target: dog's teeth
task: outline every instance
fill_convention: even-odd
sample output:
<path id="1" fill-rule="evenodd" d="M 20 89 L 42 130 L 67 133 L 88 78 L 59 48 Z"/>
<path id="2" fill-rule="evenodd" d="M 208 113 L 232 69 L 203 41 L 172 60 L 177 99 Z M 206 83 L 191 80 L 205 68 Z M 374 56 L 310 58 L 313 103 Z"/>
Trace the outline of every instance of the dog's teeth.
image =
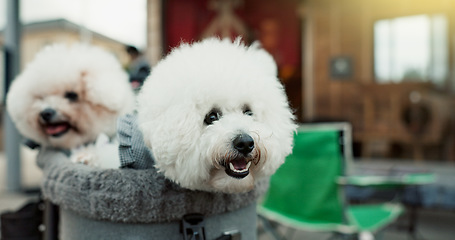
<path id="1" fill-rule="evenodd" d="M 241 170 L 237 170 L 232 163 L 229 163 L 229 166 L 232 171 L 238 173 L 242 173 L 248 171 L 249 167 L 251 164 L 251 162 L 248 163 L 246 168 Z"/>
<path id="2" fill-rule="evenodd" d="M 232 163 L 229 163 L 230 168 L 232 171 L 236 171 L 236 170 Z"/>

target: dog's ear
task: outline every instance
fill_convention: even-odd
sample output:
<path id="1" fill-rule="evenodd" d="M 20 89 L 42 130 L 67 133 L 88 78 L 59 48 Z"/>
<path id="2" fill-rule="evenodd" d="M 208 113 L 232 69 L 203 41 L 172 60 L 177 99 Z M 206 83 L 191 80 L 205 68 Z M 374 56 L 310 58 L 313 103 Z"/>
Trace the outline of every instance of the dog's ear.
<path id="1" fill-rule="evenodd" d="M 22 135 L 35 140 L 39 138 L 35 131 L 33 129 L 28 122 L 29 116 L 31 110 L 30 107 L 35 100 L 34 98 L 35 96 L 32 90 L 34 86 L 32 82 L 32 85 L 30 79 L 30 74 L 26 72 L 22 72 L 11 84 L 6 97 L 6 109 L 9 115 L 14 123 L 16 127 Z"/>
<path id="2" fill-rule="evenodd" d="M 178 183 L 184 183 L 187 185 L 191 185 L 188 181 L 195 181 L 200 178 L 204 178 L 204 174 L 208 174 L 208 172 L 202 170 L 200 162 L 200 152 L 199 141 L 202 133 L 203 119 L 194 107 L 190 106 L 192 103 L 184 103 L 180 104 L 174 104 L 168 105 L 151 114 L 149 119 L 144 119 L 142 110 L 149 110 L 142 108 L 138 109 L 139 124 L 146 146 L 151 149 L 155 162 L 154 166 L 168 178 Z M 148 108 L 158 109 L 150 104 Z"/>
<path id="3" fill-rule="evenodd" d="M 77 81 L 82 80 L 84 85 L 85 95 L 86 100 L 92 103 L 100 105 L 117 114 L 131 113 L 134 105 L 134 95 L 133 90 L 129 83 L 129 78 L 127 74 L 116 57 L 108 51 L 96 46 L 83 44 L 75 44 L 68 50 L 74 60 L 83 59 L 83 62 L 74 68 L 79 70 L 80 77 Z M 125 112 L 125 108 L 131 110 Z"/>
<path id="4" fill-rule="evenodd" d="M 138 121 L 144 136 L 147 135 L 153 139 L 167 138 L 171 139 L 177 137 L 177 138 L 184 137 L 200 127 L 202 124 L 202 119 L 200 125 L 198 122 L 201 117 L 198 117 L 198 113 L 195 109 L 195 107 L 188 103 L 182 103 L 160 108 L 161 111 L 154 111 L 153 107 L 138 109 Z M 158 137 L 155 135 L 164 135 Z M 171 134 L 175 134 L 175 136 L 171 136 Z"/>
<path id="5" fill-rule="evenodd" d="M 173 161 L 177 161 L 186 150 L 193 151 L 198 138 L 200 136 L 202 127 L 203 117 L 200 117 L 198 112 L 192 104 L 188 103 L 184 103 L 180 104 L 175 104 L 162 108 L 158 111 L 152 107 L 139 107 L 138 112 L 138 123 L 144 138 L 144 141 L 149 148 L 151 148 L 158 161 L 163 160 L 159 157 L 167 158 Z"/>
<path id="6" fill-rule="evenodd" d="M 133 111 L 134 105 L 134 94 L 132 89 L 128 82 L 128 77 L 126 73 L 122 71 L 115 71 L 113 72 L 104 72 L 95 76 L 90 75 L 90 73 L 86 73 L 84 79 L 86 87 L 85 88 L 86 99 L 92 103 L 101 105 L 110 110 L 120 114 L 125 114 Z M 96 79 L 92 78 L 96 77 Z"/>
<path id="7" fill-rule="evenodd" d="M 25 80 L 22 80 L 22 75 L 19 75 L 12 83 L 10 86 L 6 96 L 6 107 L 9 114 L 11 118 L 15 121 L 21 118 L 26 118 L 21 110 L 25 110 L 27 105 L 30 101 L 27 101 L 28 97 L 26 97 L 28 88 L 26 84 L 25 85 Z M 22 98 L 25 97 L 25 99 Z"/>

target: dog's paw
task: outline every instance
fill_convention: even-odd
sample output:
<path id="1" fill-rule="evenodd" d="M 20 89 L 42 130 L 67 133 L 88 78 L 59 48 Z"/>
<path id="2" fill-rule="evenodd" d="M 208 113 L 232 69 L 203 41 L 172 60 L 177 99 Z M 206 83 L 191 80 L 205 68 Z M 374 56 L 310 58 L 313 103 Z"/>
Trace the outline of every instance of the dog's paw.
<path id="1" fill-rule="evenodd" d="M 71 160 L 73 163 L 82 164 L 89 166 L 93 166 L 96 167 L 97 165 L 96 154 L 89 152 L 82 151 L 71 155 Z"/>

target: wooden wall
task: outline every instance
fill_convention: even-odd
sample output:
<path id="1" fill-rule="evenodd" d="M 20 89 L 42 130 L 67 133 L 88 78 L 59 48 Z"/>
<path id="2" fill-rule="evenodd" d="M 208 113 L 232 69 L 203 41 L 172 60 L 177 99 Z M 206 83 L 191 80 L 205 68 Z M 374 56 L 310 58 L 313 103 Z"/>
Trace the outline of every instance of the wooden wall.
<path id="1" fill-rule="evenodd" d="M 419 83 L 389 84 L 377 84 L 374 79 L 373 38 L 373 25 L 376 20 L 410 15 L 443 13 L 449 17 L 449 44 L 453 43 L 454 25 L 455 1 L 446 0 L 306 0 L 301 2 L 300 11 L 303 23 L 303 51 L 312 52 L 303 60 L 303 85 L 302 92 L 308 93 L 308 86 L 313 89 L 313 97 L 304 94 L 302 101 L 306 109 L 303 118 L 307 120 L 321 119 L 346 120 L 353 124 L 355 140 L 363 144 L 363 154 L 365 155 L 371 142 L 385 141 L 389 145 L 394 142 L 404 143 L 408 145 L 413 145 L 417 136 L 405 126 L 401 117 L 403 107 L 406 106 L 410 93 L 414 91 L 421 93 L 430 104 L 438 104 L 438 108 L 430 107 L 434 111 L 431 126 L 441 126 L 451 122 L 452 96 L 450 92 L 443 90 L 434 90 L 431 84 Z M 353 72 L 351 77 L 344 79 L 335 79 L 331 77 L 329 70 L 331 58 L 339 56 L 347 56 L 351 58 L 353 63 Z M 436 145 L 446 145 L 450 139 L 442 135 L 449 128 L 444 128 L 442 133 L 437 138 Z M 453 83 L 453 72 L 447 82 L 448 86 Z M 425 158 L 414 153 L 409 156 L 416 158 Z M 450 54 L 450 65 L 452 67 L 454 54 Z M 452 158 L 441 154 L 437 158 Z M 450 45 L 450 53 L 454 50 Z"/>

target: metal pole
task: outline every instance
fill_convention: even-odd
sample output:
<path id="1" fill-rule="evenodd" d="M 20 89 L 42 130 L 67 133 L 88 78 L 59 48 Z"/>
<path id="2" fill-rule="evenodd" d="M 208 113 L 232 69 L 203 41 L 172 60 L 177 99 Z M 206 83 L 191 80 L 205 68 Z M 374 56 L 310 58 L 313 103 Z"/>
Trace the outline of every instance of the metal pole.
<path id="1" fill-rule="evenodd" d="M 5 31 L 4 51 L 5 53 L 5 96 L 13 79 L 14 79 L 19 72 L 20 68 L 20 33 L 19 10 L 19 4 L 20 0 L 7 0 L 7 6 L 6 11 L 7 21 Z M 20 151 L 20 143 L 21 139 L 19 134 L 7 112 L 5 111 L 3 120 L 4 126 L 4 138 L 7 163 L 6 176 L 7 189 L 10 191 L 17 191 L 21 190 L 21 174 Z"/>

